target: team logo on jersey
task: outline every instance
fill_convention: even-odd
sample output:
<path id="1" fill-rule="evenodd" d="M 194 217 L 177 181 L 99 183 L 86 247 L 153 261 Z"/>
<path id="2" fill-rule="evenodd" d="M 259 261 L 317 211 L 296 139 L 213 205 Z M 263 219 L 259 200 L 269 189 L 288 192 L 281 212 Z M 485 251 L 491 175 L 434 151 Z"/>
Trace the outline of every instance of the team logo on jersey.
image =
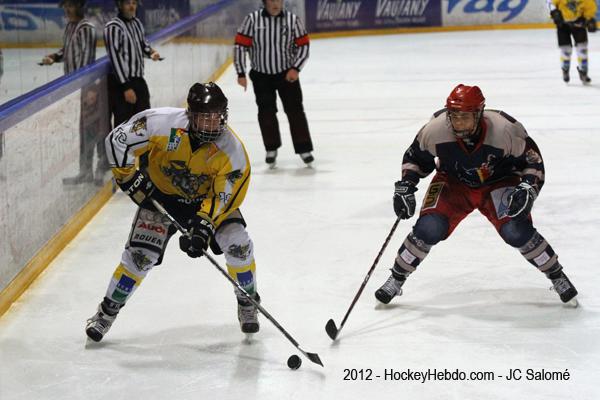
<path id="1" fill-rule="evenodd" d="M 536 150 L 530 149 L 526 152 L 525 156 L 527 162 L 531 164 L 538 164 L 542 162 L 542 160 L 540 154 L 535 151 Z"/>
<path id="2" fill-rule="evenodd" d="M 227 175 L 226 179 L 232 184 L 243 176 L 240 170 L 237 170 L 233 171 L 228 174 Z"/>
<path id="3" fill-rule="evenodd" d="M 490 176 L 492 176 L 494 172 L 494 168 L 493 164 L 496 160 L 496 156 L 492 154 L 488 154 L 486 162 L 481 163 L 480 167 L 469 168 L 465 168 L 457 162 L 455 164 L 455 169 L 457 173 L 457 177 L 463 182 L 470 186 L 477 186 L 481 183 L 486 182 Z"/>
<path id="4" fill-rule="evenodd" d="M 178 147 L 181 141 L 181 137 L 185 132 L 186 131 L 180 128 L 173 128 L 172 127 L 167 146 L 167 151 L 175 151 Z"/>
<path id="5" fill-rule="evenodd" d="M 146 130 L 146 127 L 147 121 L 146 117 L 142 117 L 133 123 L 130 131 L 136 135 L 137 136 L 143 136 L 143 132 L 141 132 Z"/>
<path id="6" fill-rule="evenodd" d="M 170 178 L 172 185 L 178 189 L 185 197 L 193 199 L 201 195 L 199 192 L 202 185 L 208 181 L 210 177 L 205 174 L 192 174 L 187 166 L 185 161 L 177 160 L 171 160 L 170 165 L 161 167 L 161 171 L 166 177 Z"/>
<path id="7" fill-rule="evenodd" d="M 127 140 L 127 136 L 122 127 L 120 126 L 119 125 L 116 129 L 115 136 L 114 134 L 115 140 L 116 142 L 120 144 L 126 144 Z"/>
<path id="8" fill-rule="evenodd" d="M 221 192 L 219 192 L 219 198 L 221 202 L 226 203 L 230 200 L 231 196 L 231 193 Z"/>
<path id="9" fill-rule="evenodd" d="M 444 184 L 443 182 L 435 182 L 437 183 L 432 183 L 429 187 L 427 192 L 423 203 L 422 210 L 433 208 L 437 206 Z"/>

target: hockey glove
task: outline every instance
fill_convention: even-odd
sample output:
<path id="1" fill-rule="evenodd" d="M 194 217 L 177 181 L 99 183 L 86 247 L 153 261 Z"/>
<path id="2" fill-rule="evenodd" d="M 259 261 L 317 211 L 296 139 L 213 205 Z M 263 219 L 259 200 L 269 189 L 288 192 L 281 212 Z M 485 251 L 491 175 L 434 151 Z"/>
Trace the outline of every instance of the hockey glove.
<path id="1" fill-rule="evenodd" d="M 416 186 L 410 181 L 399 181 L 395 183 L 395 188 L 393 200 L 394 206 L 394 210 L 397 216 L 402 219 L 408 219 L 414 215 L 416 206 L 416 200 L 414 194 L 417 190 Z"/>
<path id="2" fill-rule="evenodd" d="M 595 19 L 596 18 L 590 18 L 586 23 L 588 32 L 593 33 L 597 31 L 597 23 Z"/>
<path id="3" fill-rule="evenodd" d="M 214 234 L 214 228 L 211 222 L 199 216 L 188 221 L 189 229 L 188 228 L 189 235 L 181 235 L 179 241 L 181 250 L 187 253 L 190 257 L 194 258 L 201 257 L 208 248 L 210 240 L 211 240 Z"/>
<path id="4" fill-rule="evenodd" d="M 516 186 L 508 198 L 508 216 L 514 219 L 526 218 L 529 214 L 532 208 L 534 202 L 537 197 L 538 193 L 536 189 L 528 183 L 522 182 L 517 186 Z"/>
<path id="5" fill-rule="evenodd" d="M 118 182 L 119 185 L 123 192 L 130 196 L 133 201 L 140 206 L 144 204 L 148 204 L 151 196 L 155 189 L 153 182 L 145 175 L 140 170 L 136 170 L 135 174 L 129 179 L 123 182 Z"/>
<path id="6" fill-rule="evenodd" d="M 564 24 L 564 19 L 560 10 L 556 9 L 555 9 L 551 11 L 550 15 L 555 24 L 558 28 L 561 28 Z"/>

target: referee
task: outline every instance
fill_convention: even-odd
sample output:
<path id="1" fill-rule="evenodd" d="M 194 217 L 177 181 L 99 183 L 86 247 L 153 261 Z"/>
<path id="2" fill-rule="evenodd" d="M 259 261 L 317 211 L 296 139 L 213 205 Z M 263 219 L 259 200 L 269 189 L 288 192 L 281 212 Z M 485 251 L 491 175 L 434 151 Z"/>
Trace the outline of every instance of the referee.
<path id="1" fill-rule="evenodd" d="M 276 165 L 277 149 L 282 145 L 277 117 L 276 93 L 278 93 L 288 118 L 292 138 L 295 151 L 307 165 L 314 161 L 312 154 L 313 147 L 306 117 L 303 107 L 299 73 L 309 57 L 309 39 L 303 24 L 295 14 L 283 9 L 283 0 L 263 0 L 264 7 L 247 15 L 239 28 L 235 39 L 234 62 L 238 78 L 238 84 L 246 90 L 247 86 L 246 71 L 246 51 L 250 56 L 252 69 L 249 74 L 252 81 L 258 107 L 258 119 L 266 152 L 266 163 L 272 167 Z"/>
<path id="2" fill-rule="evenodd" d="M 138 4 L 136 0 L 115 0 L 119 11 L 118 15 L 106 24 L 104 30 L 104 38 L 107 51 L 112 66 L 112 70 L 108 77 L 109 95 L 111 111 L 113 115 L 114 128 L 137 113 L 150 108 L 150 96 L 147 84 L 143 77 L 144 73 L 144 56 L 156 61 L 160 59 L 160 54 L 151 48 L 146 38 L 143 26 L 140 20 L 135 16 Z"/>
<path id="3" fill-rule="evenodd" d="M 101 82 L 95 82 L 81 88 L 79 128 L 80 147 L 79 152 L 79 172 L 76 176 L 62 178 L 63 184 L 68 185 L 88 183 L 95 181 L 93 171 L 93 161 L 95 149 L 98 156 L 96 172 L 96 182 L 102 185 L 104 172 L 108 169 L 103 143 L 103 139 L 108 127 L 102 125 L 106 118 L 106 101 L 105 88 Z M 63 37 L 63 47 L 55 53 L 46 55 L 42 60 L 42 65 L 51 65 L 57 62 L 62 62 L 65 75 L 71 73 L 81 68 L 91 64 L 95 61 L 97 40 L 95 27 L 84 15 L 85 0 L 62 0 L 58 5 L 63 8 L 67 22 Z"/>
<path id="4" fill-rule="evenodd" d="M 85 0 L 63 0 L 58 5 L 63 8 L 68 22 L 63 35 L 63 46 L 58 52 L 46 55 L 42 60 L 42 64 L 46 65 L 50 65 L 56 62 L 64 62 L 64 73 L 67 74 L 92 63 L 95 61 L 96 43 L 96 31 L 95 27 L 91 22 L 84 18 L 84 12 Z"/>

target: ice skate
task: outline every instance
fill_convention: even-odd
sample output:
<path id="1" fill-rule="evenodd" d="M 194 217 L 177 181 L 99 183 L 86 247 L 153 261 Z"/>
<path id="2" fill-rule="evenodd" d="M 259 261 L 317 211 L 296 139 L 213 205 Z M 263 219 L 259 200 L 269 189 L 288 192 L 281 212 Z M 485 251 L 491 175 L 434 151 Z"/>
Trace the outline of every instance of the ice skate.
<path id="1" fill-rule="evenodd" d="M 375 296 L 380 302 L 384 304 L 388 304 L 394 297 L 402 295 L 402 286 L 405 281 L 401 281 L 396 279 L 392 274 L 382 286 L 375 292 Z"/>
<path id="2" fill-rule="evenodd" d="M 313 155 L 309 152 L 305 152 L 307 153 L 303 153 L 299 154 L 302 160 L 307 166 L 311 166 L 311 164 L 314 160 L 314 159 Z"/>
<path id="3" fill-rule="evenodd" d="M 238 319 L 240 323 L 240 328 L 243 333 L 255 333 L 259 331 L 258 311 L 255 305 L 245 298 L 241 297 L 238 297 Z M 260 304 L 260 296 L 256 292 L 253 297 Z"/>
<path id="4" fill-rule="evenodd" d="M 580 79 L 583 84 L 586 85 L 591 83 L 591 77 L 590 79 L 587 73 L 587 70 L 583 70 L 578 67 L 577 69 L 579 74 Z"/>
<path id="5" fill-rule="evenodd" d="M 576 289 L 562 270 L 557 273 L 555 277 L 549 277 L 553 285 L 552 289 L 558 294 L 560 298 L 563 303 L 569 303 L 570 305 L 577 306 L 578 304 L 576 297 L 578 293 Z"/>
<path id="6" fill-rule="evenodd" d="M 570 74 L 568 69 L 564 69 L 563 67 L 562 72 L 563 80 L 566 84 L 567 83 L 570 81 Z"/>
<path id="7" fill-rule="evenodd" d="M 267 165 L 268 165 L 270 169 L 274 169 L 276 166 L 277 150 L 272 150 L 274 151 L 267 151 L 265 161 Z"/>
<path id="8" fill-rule="evenodd" d="M 98 306 L 98 310 L 96 314 L 87 320 L 86 329 L 86 333 L 89 338 L 95 342 L 100 342 L 111 327 L 113 322 L 116 318 L 116 315 L 111 316 L 105 313 L 102 307 L 102 303 Z"/>

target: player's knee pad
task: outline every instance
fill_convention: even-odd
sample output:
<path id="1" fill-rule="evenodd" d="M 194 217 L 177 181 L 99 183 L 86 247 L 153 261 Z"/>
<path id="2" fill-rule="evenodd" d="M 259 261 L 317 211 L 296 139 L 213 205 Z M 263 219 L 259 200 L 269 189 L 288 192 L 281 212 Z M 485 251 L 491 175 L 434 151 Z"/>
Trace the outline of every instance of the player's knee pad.
<path id="1" fill-rule="evenodd" d="M 253 255 L 253 244 L 244 226 L 239 223 L 232 223 L 222 227 L 214 236 L 219 246 L 224 252 L 229 275 L 233 278 L 250 294 L 255 293 L 256 289 L 256 267 Z"/>
<path id="2" fill-rule="evenodd" d="M 420 217 L 413 228 L 413 233 L 415 237 L 424 242 L 429 246 L 437 244 L 439 241 L 443 240 L 447 237 L 449 226 L 447 218 L 440 214 L 427 214 Z"/>
<path id="3" fill-rule="evenodd" d="M 562 57 L 569 60 L 572 54 L 572 46 L 570 45 L 563 45 L 565 46 L 560 46 L 561 56 Z"/>
<path id="4" fill-rule="evenodd" d="M 216 230 L 215 236 L 219 234 L 224 228 L 231 224 L 241 224 L 244 228 L 247 226 L 246 222 L 243 217 L 239 209 L 231 213 L 219 226 Z M 223 254 L 223 251 L 219 245 L 218 241 L 214 237 L 209 243 L 211 250 L 215 255 L 219 255 Z"/>
<path id="5" fill-rule="evenodd" d="M 217 231 L 214 238 L 219 247 L 223 251 L 228 265 L 237 266 L 247 265 L 253 261 L 253 244 L 244 226 L 239 223 L 233 223 L 225 225 Z"/>
<path id="6" fill-rule="evenodd" d="M 536 231 L 529 219 L 525 219 L 521 220 L 511 220 L 500 227 L 500 235 L 506 243 L 513 247 L 519 248 L 523 246 L 532 238 Z"/>
<path id="7" fill-rule="evenodd" d="M 583 42 L 581 43 L 577 43 L 576 45 L 576 49 L 578 57 L 583 57 L 583 56 L 587 57 L 588 51 L 588 44 L 587 42 Z"/>
<path id="8" fill-rule="evenodd" d="M 121 263 L 130 272 L 139 276 L 145 277 L 148 272 L 157 264 L 161 255 L 150 249 L 130 246 L 125 249 L 122 254 Z"/>

